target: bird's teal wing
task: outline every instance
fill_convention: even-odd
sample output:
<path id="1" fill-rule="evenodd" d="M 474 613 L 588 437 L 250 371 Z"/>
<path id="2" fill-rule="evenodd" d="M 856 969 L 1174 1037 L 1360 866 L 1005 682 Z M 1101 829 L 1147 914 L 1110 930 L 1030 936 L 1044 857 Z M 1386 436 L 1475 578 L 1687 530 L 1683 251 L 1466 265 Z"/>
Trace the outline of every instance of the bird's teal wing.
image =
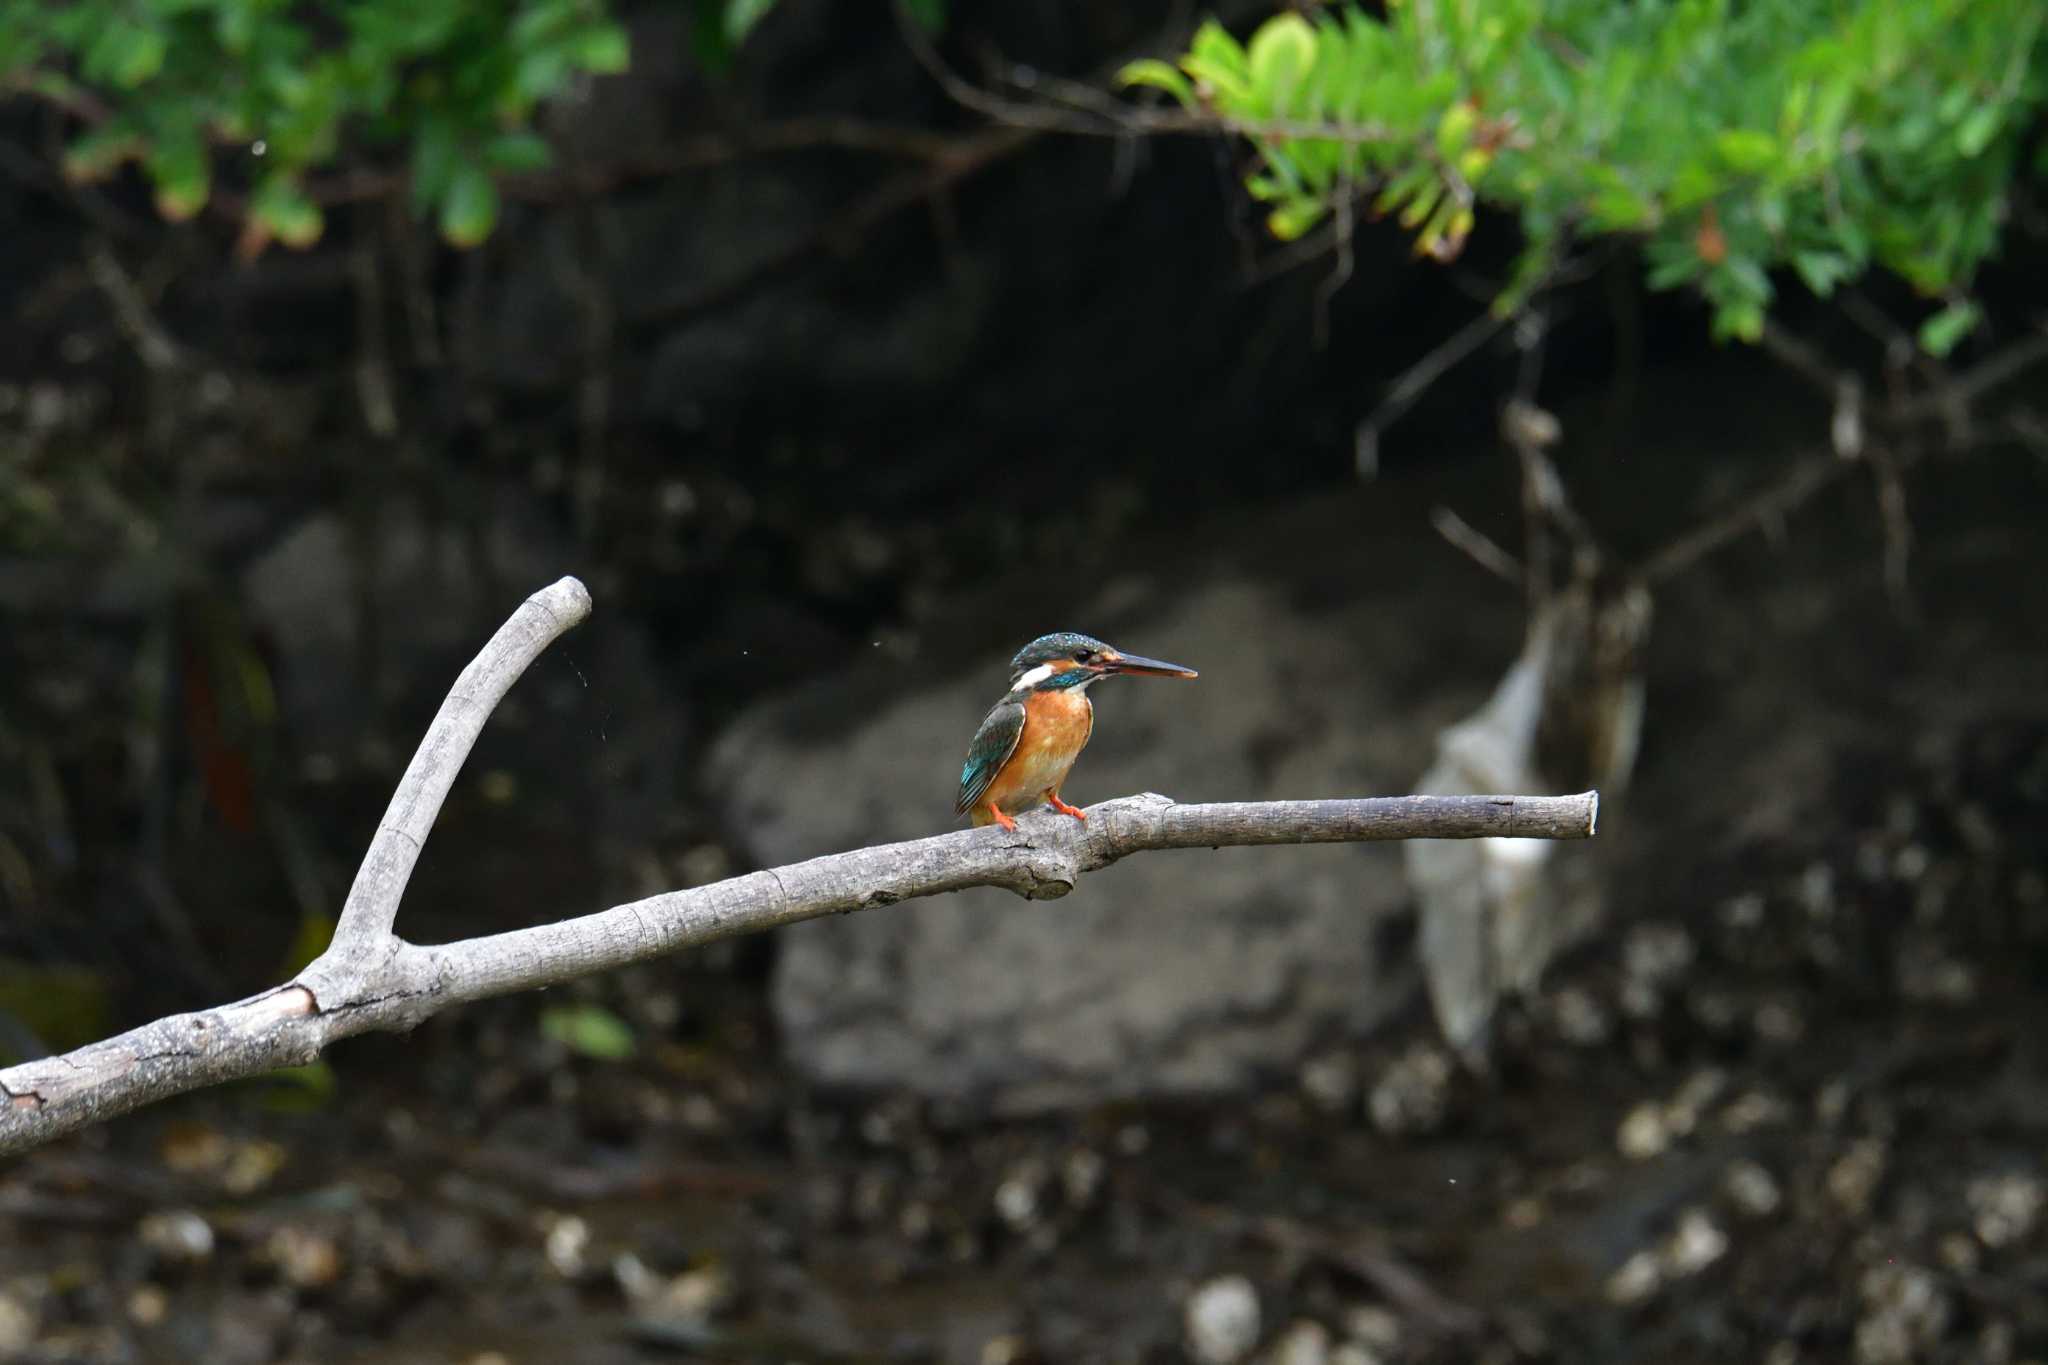
<path id="1" fill-rule="evenodd" d="M 999 703 L 989 712 L 972 741 L 962 772 L 959 794 L 956 803 L 956 813 L 966 813 L 980 800 L 1003 765 L 1016 750 L 1024 728 L 1025 710 L 1021 704 L 1006 700 Z"/>

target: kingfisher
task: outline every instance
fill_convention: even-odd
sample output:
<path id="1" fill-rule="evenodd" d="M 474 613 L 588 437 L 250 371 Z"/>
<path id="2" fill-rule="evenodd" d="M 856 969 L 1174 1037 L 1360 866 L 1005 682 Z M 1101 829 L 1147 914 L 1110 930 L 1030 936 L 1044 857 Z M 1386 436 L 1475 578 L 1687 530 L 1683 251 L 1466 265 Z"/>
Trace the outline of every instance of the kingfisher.
<path id="1" fill-rule="evenodd" d="M 1196 670 L 1154 659 L 1125 654 L 1083 633 L 1062 632 L 1042 636 L 1024 647 L 1013 659 L 1010 689 L 990 710 L 973 739 L 962 772 L 955 813 L 969 813 L 976 827 L 994 823 L 1009 831 L 1017 828 L 1013 816 L 1042 802 L 1056 811 L 1085 822 L 1086 812 L 1061 800 L 1060 789 L 1092 732 L 1093 708 L 1086 691 L 1103 678 L 1119 674 L 1194 679 Z"/>

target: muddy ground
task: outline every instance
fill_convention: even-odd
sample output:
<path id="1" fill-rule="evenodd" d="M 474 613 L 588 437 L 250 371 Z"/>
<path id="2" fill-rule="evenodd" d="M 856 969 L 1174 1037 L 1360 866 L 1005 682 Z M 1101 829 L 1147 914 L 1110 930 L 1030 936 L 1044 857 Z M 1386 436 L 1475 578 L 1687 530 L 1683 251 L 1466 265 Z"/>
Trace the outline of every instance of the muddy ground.
<path id="1" fill-rule="evenodd" d="M 1836 785 L 1842 823 L 1802 848 L 1751 849 L 1690 879 L 1697 895 L 1634 908 L 1506 1021 L 1490 1075 L 1457 1069 L 1420 1013 L 1371 1043 L 1320 1055 L 1255 1097 L 1210 1105 L 1132 1105 L 1030 1123 L 988 1124 L 910 1101 L 810 1095 L 781 1068 L 750 949 L 728 945 L 554 994 L 604 1004 L 638 1027 L 641 1047 L 623 1062 L 578 1057 L 535 1027 L 544 999 L 508 1000 L 433 1021 L 410 1040 L 366 1040 L 338 1049 L 336 1095 L 283 1086 L 190 1098 L 19 1160 L 0 1177 L 0 1357 L 15 1361 L 752 1362 L 1435 1361 L 2000 1361 L 2048 1358 L 2048 1055 L 2047 726 L 1993 723 L 1844 761 Z"/>

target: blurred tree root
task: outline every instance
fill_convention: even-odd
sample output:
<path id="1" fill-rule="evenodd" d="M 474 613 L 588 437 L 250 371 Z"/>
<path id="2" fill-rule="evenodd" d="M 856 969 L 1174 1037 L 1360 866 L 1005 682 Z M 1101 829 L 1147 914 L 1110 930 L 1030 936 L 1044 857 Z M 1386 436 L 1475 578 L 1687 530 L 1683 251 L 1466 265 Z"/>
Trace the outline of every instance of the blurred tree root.
<path id="1" fill-rule="evenodd" d="M 1980 411 L 1986 398 L 2048 357 L 2048 329 L 2018 340 L 1960 372 L 1917 351 L 1908 337 L 1868 306 L 1851 312 L 1886 349 L 1888 402 L 1872 406 L 1858 371 L 1772 323 L 1762 335 L 1767 351 L 1829 399 L 1828 449 L 1797 459 L 1777 475 L 1677 534 L 1633 566 L 1618 561 L 1574 508 L 1549 452 L 1563 437 L 1557 419 L 1534 404 L 1544 330 L 1536 314 L 1515 335 L 1524 355 L 1518 390 L 1503 410 L 1502 435 L 1516 462 L 1522 490 L 1524 549 L 1520 560 L 1445 507 L 1435 513 L 1438 532 L 1487 571 L 1522 588 L 1529 608 L 1522 651 L 1482 708 L 1439 734 L 1437 759 L 1417 785 L 1425 792 L 1599 788 L 1611 802 L 1624 797 L 1644 723 L 1644 659 L 1655 587 L 1756 530 L 1782 537 L 1787 517 L 1852 473 L 1868 473 L 1883 527 L 1884 583 L 1901 617 L 1914 617 L 1908 574 L 1913 536 L 1904 475 L 1935 456 L 1960 457 L 2002 442 L 2048 451 L 2037 415 L 2023 403 L 1989 418 Z M 1533 990 L 1553 957 L 1600 922 L 1604 892 L 1596 869 L 1584 859 L 1557 859 L 1547 843 L 1490 839 L 1459 845 L 1413 843 L 1403 850 L 1420 911 L 1420 952 L 1432 1006 L 1444 1037 L 1473 1065 L 1485 1064 L 1490 1022 L 1501 1000 Z"/>

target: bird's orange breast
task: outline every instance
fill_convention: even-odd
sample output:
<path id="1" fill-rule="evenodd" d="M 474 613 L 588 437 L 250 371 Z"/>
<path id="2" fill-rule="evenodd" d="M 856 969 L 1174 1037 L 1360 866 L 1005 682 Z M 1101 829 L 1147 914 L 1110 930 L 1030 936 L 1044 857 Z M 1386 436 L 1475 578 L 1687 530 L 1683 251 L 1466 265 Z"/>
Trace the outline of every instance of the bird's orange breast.
<path id="1" fill-rule="evenodd" d="M 1092 733 L 1092 705 L 1083 691 L 1064 690 L 1031 693 L 1025 700 L 1025 723 L 1015 751 L 996 776 L 984 800 L 1009 814 L 1040 804 L 1048 793 L 1058 790 Z"/>

